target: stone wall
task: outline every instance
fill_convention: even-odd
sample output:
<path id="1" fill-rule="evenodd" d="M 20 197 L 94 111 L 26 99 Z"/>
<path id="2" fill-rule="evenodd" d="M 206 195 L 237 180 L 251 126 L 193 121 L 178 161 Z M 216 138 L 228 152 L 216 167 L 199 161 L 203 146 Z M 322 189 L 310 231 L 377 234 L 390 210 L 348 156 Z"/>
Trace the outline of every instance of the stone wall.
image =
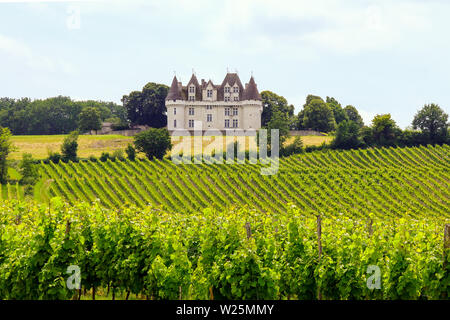
<path id="1" fill-rule="evenodd" d="M 292 130 L 288 133 L 292 136 L 326 136 L 326 134 L 317 131 L 311 130 Z"/>

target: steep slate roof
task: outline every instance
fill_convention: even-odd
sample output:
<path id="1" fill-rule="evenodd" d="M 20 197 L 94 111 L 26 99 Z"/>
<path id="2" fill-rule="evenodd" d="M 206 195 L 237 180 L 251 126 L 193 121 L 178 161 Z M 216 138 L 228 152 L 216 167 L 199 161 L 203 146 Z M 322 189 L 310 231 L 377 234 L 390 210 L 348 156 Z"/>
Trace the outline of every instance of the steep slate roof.
<path id="1" fill-rule="evenodd" d="M 233 88 L 236 84 L 239 88 L 239 100 L 261 100 L 261 97 L 259 93 L 255 82 L 253 76 L 251 77 L 249 82 L 244 88 L 237 73 L 227 73 L 221 85 L 214 85 L 212 81 L 205 82 L 202 78 L 202 82 L 200 85 L 194 73 L 186 86 L 182 86 L 181 82 L 178 82 L 176 75 L 173 79 L 172 84 L 167 95 L 166 100 L 188 100 L 188 88 L 192 83 L 196 88 L 196 101 L 202 101 L 202 90 L 206 88 L 210 82 L 215 90 L 217 90 L 217 101 L 224 101 L 224 88 L 227 83 Z"/>
<path id="2" fill-rule="evenodd" d="M 195 87 L 195 98 L 197 101 L 201 101 L 202 99 L 202 89 L 194 73 L 192 76 L 186 87 L 186 96 L 188 96 L 188 88 L 193 84 Z"/>
<path id="3" fill-rule="evenodd" d="M 238 85 L 239 89 L 239 100 L 242 100 L 242 96 L 243 94 L 244 88 L 241 82 L 237 73 L 227 73 L 222 83 L 217 89 L 217 100 L 219 101 L 223 101 L 224 99 L 224 88 L 227 83 L 232 87 L 236 84 Z"/>
<path id="4" fill-rule="evenodd" d="M 248 84 L 246 84 L 246 87 L 243 94 L 243 100 L 261 100 L 261 96 L 258 91 L 257 86 L 254 80 L 253 76 L 252 75 Z"/>
<path id="5" fill-rule="evenodd" d="M 167 100 L 178 100 L 182 99 L 181 93 L 181 89 L 177 80 L 176 76 L 174 76 L 172 83 L 167 96 L 166 99 Z"/>

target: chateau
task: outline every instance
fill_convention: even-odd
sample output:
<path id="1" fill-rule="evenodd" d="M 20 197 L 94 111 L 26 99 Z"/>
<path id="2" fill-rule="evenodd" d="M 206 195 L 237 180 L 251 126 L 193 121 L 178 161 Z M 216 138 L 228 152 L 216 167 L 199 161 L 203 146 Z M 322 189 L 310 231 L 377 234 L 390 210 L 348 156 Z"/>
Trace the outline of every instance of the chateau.
<path id="1" fill-rule="evenodd" d="M 216 129 L 221 130 L 244 129 L 260 129 L 261 123 L 262 104 L 260 95 L 253 77 L 243 86 L 237 73 L 227 73 L 221 85 L 215 85 L 210 79 L 207 83 L 203 78 L 200 84 L 194 73 L 185 87 L 174 77 L 170 89 L 166 98 L 166 102 L 168 125 L 168 130 L 175 130 L 179 129 L 192 130 L 200 130 Z"/>

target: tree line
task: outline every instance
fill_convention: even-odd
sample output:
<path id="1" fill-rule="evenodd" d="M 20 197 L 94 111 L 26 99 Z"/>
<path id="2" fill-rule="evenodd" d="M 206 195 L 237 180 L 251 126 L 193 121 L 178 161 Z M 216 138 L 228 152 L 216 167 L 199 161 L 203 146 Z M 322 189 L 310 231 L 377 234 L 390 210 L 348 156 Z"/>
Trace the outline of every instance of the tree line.
<path id="1" fill-rule="evenodd" d="M 366 147 L 399 146 L 413 146 L 425 144 L 435 144 L 450 143 L 448 116 L 439 105 L 433 103 L 424 105 L 415 115 L 410 127 L 404 130 L 400 129 L 390 114 L 377 114 L 369 125 L 365 125 L 357 109 L 351 105 L 343 107 L 334 97 L 326 97 L 325 101 L 320 96 L 308 95 L 301 111 L 295 116 L 294 111 L 294 106 L 288 103 L 285 98 L 269 91 L 261 92 L 263 106 L 262 121 L 263 128 L 280 130 L 281 144 L 286 140 L 290 130 L 313 130 L 330 134 L 335 137 L 331 145 L 318 147 L 323 148 L 329 147 L 337 149 L 348 149 Z"/>

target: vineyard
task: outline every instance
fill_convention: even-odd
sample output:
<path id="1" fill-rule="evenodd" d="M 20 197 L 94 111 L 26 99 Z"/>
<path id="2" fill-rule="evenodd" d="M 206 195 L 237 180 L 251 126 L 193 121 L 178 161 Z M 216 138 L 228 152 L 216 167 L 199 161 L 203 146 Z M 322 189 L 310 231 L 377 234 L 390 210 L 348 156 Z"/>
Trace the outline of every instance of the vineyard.
<path id="1" fill-rule="evenodd" d="M 176 165 L 169 160 L 155 161 L 146 160 L 66 163 L 41 165 L 42 178 L 35 189 L 34 198 L 47 203 L 53 196 L 62 196 L 71 204 L 81 201 L 93 202 L 97 198 L 106 208 L 116 208 L 125 204 L 133 204 L 142 208 L 150 205 L 171 212 L 195 212 L 206 207 L 224 211 L 233 206 L 248 206 L 264 212 L 283 213 L 293 205 L 306 214 L 321 214 L 332 216 L 343 213 L 353 217 L 364 217 L 371 214 L 386 218 L 401 216 L 422 217 L 450 217 L 450 146 L 444 145 L 412 148 L 388 148 L 346 151 L 331 151 L 302 154 L 280 159 L 279 171 L 276 175 L 266 176 L 260 174 L 261 165 L 239 164 L 188 164 Z M 3 199 L 23 199 L 23 192 L 18 185 L 8 185 L 3 188 Z"/>
<path id="2" fill-rule="evenodd" d="M 323 299 L 448 299 L 450 292 L 450 256 L 443 249 L 443 220 L 430 218 L 386 220 L 375 218 L 323 217 L 318 233 L 319 218 L 304 215 L 298 208 L 292 208 L 283 214 L 276 213 L 270 214 L 246 208 L 219 212 L 209 209 L 196 213 L 169 213 L 154 209 L 122 208 L 115 210 L 106 209 L 97 202 L 92 204 L 82 203 L 72 206 L 55 197 L 49 205 L 7 201 L 2 204 L 0 219 L 0 299 L 78 299 L 85 289 L 93 299 L 100 289 L 128 298 L 131 293 L 142 299 L 317 299 L 319 295 Z M 79 267 L 81 279 L 81 290 L 71 290 L 65 285 L 68 278 L 67 268 L 74 265 Z M 374 270 L 378 270 L 379 284 L 370 277 L 377 276 Z"/>
<path id="3" fill-rule="evenodd" d="M 163 299 L 448 299 L 450 295 L 450 194 L 449 145 L 411 148 L 387 148 L 347 151 L 331 151 L 302 154 L 280 159 L 278 175 L 266 176 L 260 174 L 261 164 L 193 164 L 175 165 L 170 160 L 156 161 L 147 160 L 40 164 L 41 178 L 34 191 L 34 201 L 27 201 L 20 186 L 14 184 L 3 186 L 0 221 L 0 299 L 96 299 L 101 291 L 112 298 Z M 67 286 L 69 265 L 80 267 L 81 289 L 71 289 Z"/>

